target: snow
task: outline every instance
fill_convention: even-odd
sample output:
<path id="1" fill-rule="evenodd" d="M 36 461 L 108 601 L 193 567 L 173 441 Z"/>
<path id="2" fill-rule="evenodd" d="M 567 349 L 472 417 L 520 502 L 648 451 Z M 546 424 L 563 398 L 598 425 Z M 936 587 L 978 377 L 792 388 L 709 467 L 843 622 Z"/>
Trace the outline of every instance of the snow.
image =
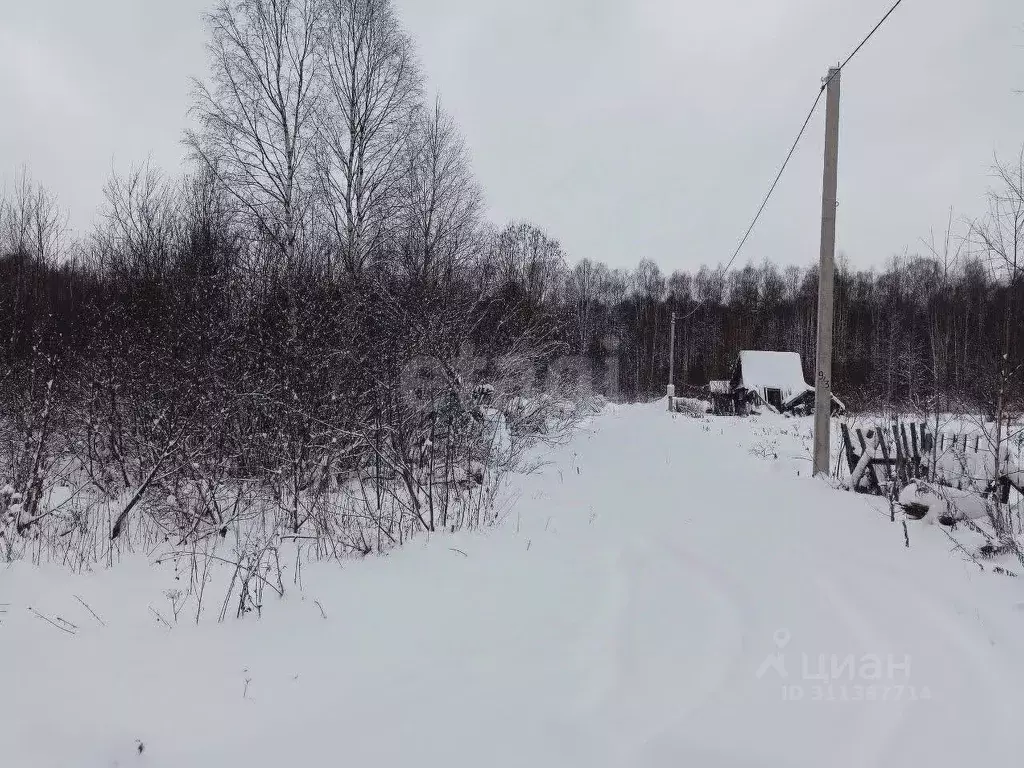
<path id="1" fill-rule="evenodd" d="M 909 485 L 900 492 L 898 501 L 901 505 L 914 504 L 927 508 L 923 521 L 929 523 L 935 523 L 945 517 L 960 519 L 978 520 L 987 518 L 992 511 L 992 507 L 977 493 L 944 486 L 939 486 L 924 482 L 916 482 Z"/>
<path id="2" fill-rule="evenodd" d="M 749 390 L 761 392 L 766 388 L 777 388 L 781 390 L 783 403 L 792 397 L 807 390 L 809 386 L 804 379 L 800 357 L 798 353 L 789 352 L 744 350 L 740 352 L 741 385 Z"/>
<path id="3" fill-rule="evenodd" d="M 673 397 L 673 407 L 675 411 L 696 416 L 701 416 L 711 411 L 712 407 L 710 403 L 704 400 L 694 398 L 680 397 Z"/>
<path id="4" fill-rule="evenodd" d="M 349 562 L 287 566 L 285 599 L 268 598 L 260 619 L 194 622 L 191 606 L 174 621 L 175 565 L 140 554 L 108 569 L 73 577 L 58 567 L 18 562 L 0 571 L 0 629 L 6 662 L 0 669 L 0 756 L 4 765 L 34 768 L 181 768 L 313 766 L 700 766 L 704 768 L 1012 765 L 1018 762 L 1017 718 L 1024 709 L 1024 597 L 1022 583 L 959 555 L 943 527 L 908 522 L 909 548 L 883 499 L 843 492 L 809 478 L 809 419 L 688 417 L 668 414 L 664 401 L 644 406 L 609 406 L 569 442 L 552 450 L 542 473 L 515 478 L 505 497 L 506 516 L 494 530 L 416 540 L 388 556 Z M 208 587 L 207 615 L 219 612 L 221 572 Z"/>
<path id="5" fill-rule="evenodd" d="M 997 465 L 994 445 L 996 441 L 994 433 L 981 438 L 977 452 L 970 448 L 965 450 L 959 441 L 936 455 L 936 476 L 949 485 L 968 485 L 978 492 L 984 492 L 995 479 Z M 1008 445 L 1004 437 L 1000 445 L 1000 459 L 998 466 L 1000 476 L 1011 475 L 1012 480 L 1020 470 L 1014 446 Z"/>

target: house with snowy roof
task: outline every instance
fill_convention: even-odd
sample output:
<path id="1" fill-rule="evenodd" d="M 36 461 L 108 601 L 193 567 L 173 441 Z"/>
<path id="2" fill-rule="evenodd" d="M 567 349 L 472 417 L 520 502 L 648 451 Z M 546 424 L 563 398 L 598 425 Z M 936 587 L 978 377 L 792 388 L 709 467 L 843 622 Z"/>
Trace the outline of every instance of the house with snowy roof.
<path id="1" fill-rule="evenodd" d="M 807 414 L 814 411 L 815 388 L 807 383 L 804 377 L 800 355 L 792 352 L 745 350 L 740 352 L 734 367 L 729 384 L 738 411 L 744 412 L 750 408 L 765 408 L 777 413 Z M 845 412 L 845 405 L 833 393 L 832 400 L 832 413 Z"/>

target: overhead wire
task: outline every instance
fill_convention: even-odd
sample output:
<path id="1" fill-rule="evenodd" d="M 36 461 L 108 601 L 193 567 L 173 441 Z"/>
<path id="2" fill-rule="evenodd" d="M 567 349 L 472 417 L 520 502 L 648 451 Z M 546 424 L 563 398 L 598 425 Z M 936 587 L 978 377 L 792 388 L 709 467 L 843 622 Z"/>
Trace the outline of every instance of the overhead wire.
<path id="1" fill-rule="evenodd" d="M 815 99 L 799 131 L 769 189 L 737 247 L 721 272 L 720 277 L 724 278 L 748 240 L 780 181 L 819 104 L 822 96 L 833 78 L 847 66 L 903 2 L 903 0 L 897 0 L 864 38 L 858 44 L 839 66 L 830 71 L 829 76 L 824 79 Z M 706 295 L 693 309 L 680 319 L 684 320 L 694 315 L 707 301 Z"/>
<path id="2" fill-rule="evenodd" d="M 875 26 L 846 58 L 838 68 L 841 71 L 859 52 L 874 35 L 879 30 L 898 7 L 902 4 L 903 0 L 897 0 L 894 4 Z"/>

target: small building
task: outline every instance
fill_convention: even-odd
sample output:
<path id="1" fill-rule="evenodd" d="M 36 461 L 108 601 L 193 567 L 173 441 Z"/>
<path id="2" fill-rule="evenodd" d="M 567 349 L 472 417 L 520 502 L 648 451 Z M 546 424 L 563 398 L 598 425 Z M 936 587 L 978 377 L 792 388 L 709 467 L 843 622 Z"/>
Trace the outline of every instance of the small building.
<path id="1" fill-rule="evenodd" d="M 743 413 L 752 408 L 765 408 L 776 413 L 808 413 L 814 410 L 815 389 L 805 381 L 800 355 L 793 352 L 746 350 L 740 352 L 729 383 L 729 387 L 737 412 Z M 833 395 L 832 412 L 837 413 L 845 412 L 845 405 Z"/>

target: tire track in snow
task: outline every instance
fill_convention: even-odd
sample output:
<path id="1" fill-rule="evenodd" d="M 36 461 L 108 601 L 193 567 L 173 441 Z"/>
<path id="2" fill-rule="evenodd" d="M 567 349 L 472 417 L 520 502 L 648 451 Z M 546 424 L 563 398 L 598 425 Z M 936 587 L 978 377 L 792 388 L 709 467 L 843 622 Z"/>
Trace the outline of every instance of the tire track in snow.
<path id="1" fill-rule="evenodd" d="M 858 566 L 859 571 L 870 574 L 869 578 L 880 589 L 891 593 L 894 584 L 899 584 L 907 597 L 901 603 L 912 626 L 919 628 L 919 641 L 934 654 L 942 657 L 941 669 L 947 670 L 953 667 L 950 660 L 958 658 L 964 661 L 967 670 L 964 674 L 973 682 L 981 681 L 985 694 L 979 697 L 985 710 L 984 717 L 973 713 L 979 727 L 997 733 L 1016 733 L 1017 720 L 1006 706 L 1007 670 L 1015 669 L 1012 664 L 998 662 L 996 658 L 1002 653 L 985 631 L 979 615 L 979 624 L 975 630 L 965 620 L 973 612 L 947 591 L 936 596 L 937 584 L 923 584 L 918 576 L 910 569 L 903 571 L 884 563 L 870 565 L 864 564 Z M 943 696 L 942 688 L 932 685 L 934 695 Z M 936 652 L 936 645 L 942 645 L 949 652 Z"/>
<path id="2" fill-rule="evenodd" d="M 906 704 L 903 700 L 889 701 L 883 706 L 857 707 L 859 723 L 855 734 L 840 753 L 842 757 L 841 762 L 829 760 L 831 765 L 845 764 L 855 768 L 862 766 L 875 765 L 890 743 L 904 717 Z M 880 631 L 876 622 L 868 617 L 845 590 L 840 588 L 831 580 L 819 576 L 816 580 L 816 586 L 829 601 L 838 616 L 849 630 L 857 646 L 866 649 L 868 654 L 880 656 L 883 648 L 889 649 L 893 646 L 887 634 Z"/>
<path id="3" fill-rule="evenodd" d="M 681 723 L 742 680 L 749 681 L 752 671 L 750 635 L 751 617 L 756 615 L 755 603 L 724 569 L 684 548 L 661 540 L 644 539 L 643 545 L 645 554 L 659 553 L 663 568 L 658 586 L 666 594 L 661 603 L 664 611 L 674 615 L 681 607 L 693 608 L 683 604 L 682 597 L 699 595 L 714 604 L 717 609 L 714 622 L 707 622 L 708 614 L 690 610 L 689 614 L 700 629 L 705 646 L 702 652 L 682 656 L 671 637 L 664 638 L 673 647 L 666 663 L 651 670 L 656 685 L 669 688 L 674 694 L 659 709 L 645 712 L 641 722 L 627 732 L 634 734 L 633 739 L 618 746 L 622 764 L 632 764 L 662 735 L 675 732 Z M 683 668 L 675 685 L 670 685 L 672 669 Z M 696 592 L 682 593 L 680 587 L 700 586 Z M 633 652 L 635 658 L 646 658 L 643 654 Z"/>
<path id="4" fill-rule="evenodd" d="M 764 658 L 766 648 L 752 648 L 750 640 L 752 626 L 768 627 L 762 619 L 765 612 L 732 578 L 724 569 L 710 564 L 681 547 L 662 544 L 663 548 L 674 553 L 679 560 L 699 571 L 723 593 L 729 596 L 742 628 L 739 644 L 726 668 L 716 677 L 714 685 L 676 709 L 634 742 L 634 748 L 646 755 L 674 753 L 681 758 L 693 750 L 685 739 L 688 719 L 703 709 L 715 704 L 724 715 L 732 709 L 730 701 L 743 700 L 752 694 L 751 686 L 758 686 L 754 673 Z M 848 765 L 852 768 L 874 764 L 876 756 L 884 753 L 902 718 L 902 705 L 885 703 L 884 707 L 855 712 L 856 702 L 851 702 L 849 712 L 857 724 L 846 730 L 852 733 L 845 745 L 827 756 L 827 765 Z M 827 579 L 813 576 L 815 569 L 808 563 L 808 579 L 833 613 L 836 622 L 864 648 L 883 648 L 885 635 L 852 600 Z M 717 756 L 731 764 L 746 765 L 750 757 L 724 753 Z M 844 709 L 844 723 L 849 722 Z"/>
<path id="5" fill-rule="evenodd" d="M 942 630 L 939 634 L 928 633 L 930 641 L 934 642 L 936 637 L 952 640 L 955 647 L 992 688 L 1002 688 L 1006 685 L 1004 665 L 997 665 L 987 654 L 979 652 L 979 647 L 992 647 L 995 641 L 988 637 L 982 637 L 983 627 L 980 616 L 977 630 L 973 633 L 966 628 L 964 619 L 977 609 L 968 607 L 953 594 L 947 591 L 936 594 L 936 589 L 942 589 L 943 585 L 935 583 L 924 584 L 912 568 L 900 569 L 883 562 L 861 560 L 852 566 L 863 579 L 872 581 L 880 592 L 892 592 L 895 587 L 909 593 L 901 605 L 911 609 L 935 629 Z M 878 572 L 884 570 L 884 577 Z"/>
<path id="6" fill-rule="evenodd" d="M 599 619 L 592 624 L 596 634 L 583 645 L 586 658 L 593 671 L 593 679 L 568 714 L 572 723 L 560 741 L 589 742 L 587 749 L 610 759 L 615 765 L 629 765 L 643 744 L 664 731 L 716 693 L 724 680 L 734 677 L 744 665 L 747 650 L 746 599 L 722 570 L 690 555 L 681 558 L 674 549 L 634 535 L 609 561 L 608 598 Z M 685 611 L 693 632 L 679 637 L 679 611 Z"/>
<path id="7" fill-rule="evenodd" d="M 948 691 L 984 696 L 990 703 L 965 718 L 979 738 L 992 726 L 1013 735 L 1012 711 L 1006 709 L 1005 683 L 1001 684 L 997 657 L 986 650 L 981 626 L 975 629 L 959 615 L 935 591 L 936 585 L 907 580 L 909 575 L 829 545 L 826 555 L 815 556 L 814 547 L 797 554 L 799 563 L 785 562 L 791 537 L 805 532 L 786 529 L 784 518 L 768 527 L 761 518 L 741 519 L 742 532 L 758 541 L 758 570 L 721 547 L 725 540 L 718 522 L 699 517 L 692 546 L 723 564 L 712 564 L 671 540 L 688 534 L 678 518 L 660 518 L 659 510 L 672 508 L 679 500 L 664 492 L 664 473 L 628 454 L 613 467 L 605 467 L 622 485 L 648 488 L 646 515 L 628 521 L 622 536 L 639 521 L 648 532 L 649 540 L 631 541 L 616 567 L 621 568 L 619 624 L 609 621 L 602 686 L 594 685 L 592 701 L 605 700 L 592 710 L 596 743 L 615 745 L 618 765 L 661 764 L 740 765 L 747 758 L 725 752 L 766 752 L 758 743 L 723 742 L 701 750 L 701 730 L 727 732 L 732 713 L 745 698 L 759 694 L 753 673 L 767 648 L 749 646 L 753 631 L 770 637 L 772 628 L 763 621 L 791 614 L 793 630 L 804 625 L 812 639 L 819 630 L 835 652 L 855 648 L 878 655 L 911 653 L 915 670 L 919 652 L 929 661 L 944 661 L 952 673 L 944 676 L 939 666 L 934 681 L 961 685 Z M 737 733 L 759 713 L 797 733 L 821 720 L 829 736 L 793 748 L 823 765 L 857 766 L 893 764 L 908 750 L 933 748 L 939 758 L 944 745 L 963 746 L 928 732 L 933 713 L 957 716 L 964 703 L 952 700 L 947 710 L 901 698 L 887 701 L 822 704 L 834 711 L 787 709 L 785 716 L 774 702 L 738 708 Z M 630 710 L 617 706 L 617 699 L 643 693 L 645 683 L 658 683 L 644 659 L 645 644 L 653 643 L 651 603 L 636 596 L 649 591 L 661 596 L 660 610 L 672 610 L 686 604 L 712 606 L 704 613 L 717 623 L 702 623 L 703 614 L 690 613 L 705 637 L 722 636 L 715 653 L 703 657 L 704 667 L 678 662 L 675 669 L 667 668 L 645 709 Z M 698 461 L 672 476 L 676 488 L 691 483 L 714 487 L 732 480 Z M 815 542 L 834 544 L 821 526 L 809 526 Z M 790 488 L 772 484 L 767 490 L 781 495 L 767 502 L 786 502 Z M 681 695 L 666 705 L 663 692 L 674 687 Z M 763 492 L 740 497 L 765 502 Z M 969 687 L 972 678 L 979 680 L 980 694 Z M 687 759 L 706 755 L 722 762 Z M 617 743 L 623 733 L 629 734 L 629 744 Z M 957 725 L 950 720 L 940 722 L 939 728 Z M 781 570 L 778 577 L 769 570 L 777 564 Z M 727 627 L 722 611 L 732 617 Z M 963 604 L 973 603 L 963 592 Z"/>
<path id="8" fill-rule="evenodd" d="M 917 733 L 923 728 L 935 731 L 932 738 L 897 741 L 891 737 L 876 747 L 871 765 L 898 765 L 938 759 L 980 760 L 985 751 L 1001 752 L 995 744 L 1002 739 L 1005 754 L 1014 751 L 1020 695 L 1024 680 L 990 636 L 980 613 L 975 624 L 976 602 L 965 590 L 967 575 L 951 574 L 952 582 L 923 580 L 912 558 L 904 569 L 877 558 L 871 558 L 852 553 L 837 553 L 830 566 L 850 574 L 844 585 L 843 595 L 857 594 L 861 605 L 882 606 L 889 634 L 904 645 L 894 650 L 911 657 L 912 678 L 905 683 L 916 692 L 929 688 L 929 700 L 904 700 L 903 719 L 906 727 Z M 979 743 L 964 734 L 987 734 Z M 1007 702 L 1018 702 L 1017 708 Z"/>
<path id="9" fill-rule="evenodd" d="M 570 711 L 573 716 L 582 717 L 599 710 L 602 704 L 610 698 L 617 682 L 618 673 L 609 660 L 619 656 L 621 641 L 621 632 L 629 600 L 629 584 L 628 573 L 624 564 L 627 559 L 625 548 L 628 544 L 615 550 L 607 556 L 606 571 L 606 585 L 599 615 L 589 628 L 582 642 L 581 665 L 584 669 L 586 686 L 580 696 L 579 700 L 572 705 Z"/>
<path id="10" fill-rule="evenodd" d="M 688 565 L 730 605 L 738 627 L 738 647 L 732 658 L 732 662 L 714 690 L 710 692 L 705 701 L 717 695 L 728 682 L 738 680 L 749 675 L 752 666 L 749 662 L 753 659 L 755 653 L 750 640 L 755 618 L 762 613 L 756 602 L 733 578 L 725 569 L 681 546 L 659 540 L 659 546 L 678 560 Z M 688 712 L 696 711 L 700 706 L 692 706 L 681 713 L 680 717 L 685 717 Z"/>

